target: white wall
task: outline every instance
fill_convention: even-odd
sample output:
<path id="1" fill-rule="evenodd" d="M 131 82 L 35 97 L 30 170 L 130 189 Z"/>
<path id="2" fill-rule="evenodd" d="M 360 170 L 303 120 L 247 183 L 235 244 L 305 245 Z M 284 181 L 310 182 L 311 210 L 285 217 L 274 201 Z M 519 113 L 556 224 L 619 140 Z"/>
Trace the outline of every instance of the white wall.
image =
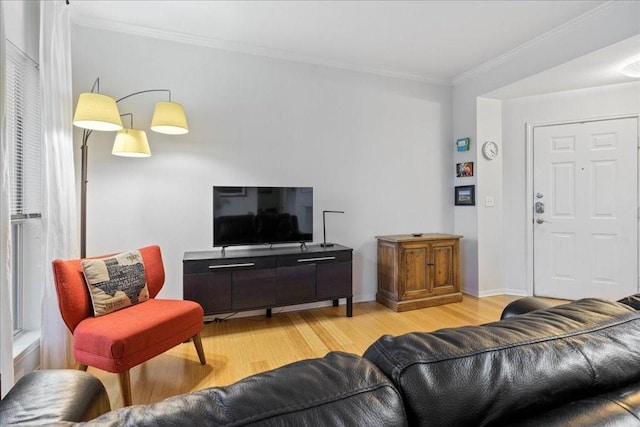
<path id="1" fill-rule="evenodd" d="M 483 113 L 478 111 L 478 98 L 495 90 L 633 36 L 640 34 L 640 2 L 609 2 L 596 10 L 522 46 L 509 53 L 467 73 L 454 81 L 453 94 L 453 138 L 470 136 L 472 140 L 472 156 L 481 163 L 479 152 L 482 142 L 482 131 L 476 122 Z M 499 286 L 494 281 L 503 274 L 497 269 L 510 262 L 505 259 L 492 261 L 493 268 L 479 267 L 480 254 L 489 257 L 504 257 L 508 249 L 503 243 L 501 252 L 497 252 L 494 235 L 503 232 L 495 219 L 495 213 L 489 216 L 479 215 L 473 216 L 472 211 L 465 207 L 455 207 L 454 232 L 465 235 L 465 243 L 461 246 L 465 292 L 480 296 L 495 293 Z M 475 193 L 499 195 L 502 191 L 502 176 L 498 174 L 483 175 L 480 163 Z M 494 209 L 502 209 L 505 218 L 509 215 L 504 206 L 497 204 Z M 514 289 L 515 283 L 503 282 L 504 289 Z M 456 156 L 451 164 L 461 161 Z M 506 180 L 514 177 L 504 174 Z M 518 167 L 525 168 L 521 162 Z M 503 197 L 505 204 L 509 202 Z"/>
<path id="2" fill-rule="evenodd" d="M 110 156 L 113 134 L 93 132 L 90 142 L 87 255 L 96 255 L 156 243 L 162 247 L 168 279 L 162 297 L 182 297 L 182 259 L 185 251 L 212 249 L 212 185 L 314 186 L 314 241 L 322 241 L 322 209 L 344 210 L 346 214 L 327 216 L 327 239 L 354 248 L 354 300 L 374 300 L 377 284 L 376 235 L 420 232 L 453 232 L 450 183 L 451 163 L 451 97 L 450 88 L 241 54 L 77 26 L 73 32 L 73 79 L 75 96 L 90 89 L 95 77 L 101 76 L 101 91 L 116 97 L 147 88 L 171 88 L 174 100 L 184 104 L 189 120 L 190 134 L 174 137 L 148 132 L 153 156 L 144 160 Z M 148 128 L 153 102 L 160 97 L 149 93 L 119 103 L 121 112 L 132 111 L 136 127 Z"/>
<path id="3" fill-rule="evenodd" d="M 526 191 L 526 176 L 524 172 L 527 161 L 525 127 L 527 123 L 534 125 L 538 124 L 608 117 L 640 113 L 640 82 L 536 96 L 520 98 L 504 101 L 502 107 L 504 150 L 504 221 L 503 225 L 505 266 L 504 271 L 505 287 L 513 291 L 532 294 L 531 283 L 527 283 L 527 246 L 526 199 L 528 195 Z"/>
<path id="4" fill-rule="evenodd" d="M 38 62 L 39 54 L 39 31 L 40 1 L 35 1 L 3 0 L 3 4 L 5 16 L 5 36 L 9 40 L 36 62 Z"/>
<path id="5" fill-rule="evenodd" d="M 504 293 L 502 245 L 503 206 L 502 185 L 504 156 L 502 152 L 503 143 L 502 132 L 502 104 L 500 100 L 481 98 L 477 98 L 477 127 L 476 136 L 478 153 L 477 157 L 478 183 L 477 189 L 478 241 L 482 243 L 483 250 L 478 252 L 478 275 L 483 278 L 484 286 L 478 289 L 477 296 L 486 296 Z M 489 160 L 481 154 L 483 144 L 487 141 L 493 141 L 499 146 L 499 154 L 494 160 Z M 493 198 L 493 206 L 487 206 L 486 197 Z"/>

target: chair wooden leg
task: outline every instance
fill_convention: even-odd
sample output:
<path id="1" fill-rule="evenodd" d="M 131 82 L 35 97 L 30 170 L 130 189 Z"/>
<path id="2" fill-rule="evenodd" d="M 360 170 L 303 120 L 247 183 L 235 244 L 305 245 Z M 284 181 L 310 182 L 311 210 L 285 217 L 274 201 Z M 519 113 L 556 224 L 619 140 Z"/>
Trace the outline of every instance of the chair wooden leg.
<path id="1" fill-rule="evenodd" d="M 79 364 L 79 365 L 78 369 L 82 371 L 87 371 L 88 367 L 86 364 Z"/>
<path id="2" fill-rule="evenodd" d="M 118 373 L 121 392 L 123 399 L 123 403 L 125 407 L 132 405 L 132 399 L 130 379 L 130 374 L 129 370 L 122 372 Z"/>
<path id="3" fill-rule="evenodd" d="M 193 340 L 199 359 L 201 364 L 204 365 L 206 364 L 206 359 L 202 344 L 201 338 L 199 333 L 193 336 Z"/>

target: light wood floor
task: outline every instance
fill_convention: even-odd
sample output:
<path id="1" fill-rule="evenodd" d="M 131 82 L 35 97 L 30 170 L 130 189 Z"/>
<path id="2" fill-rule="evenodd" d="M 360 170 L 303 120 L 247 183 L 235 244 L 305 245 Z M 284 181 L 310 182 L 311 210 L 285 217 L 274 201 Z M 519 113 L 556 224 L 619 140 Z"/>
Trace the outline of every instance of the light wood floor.
<path id="1" fill-rule="evenodd" d="M 386 334 L 398 335 L 416 331 L 433 331 L 442 328 L 481 324 L 498 320 L 505 305 L 519 297 L 499 296 L 477 299 L 466 295 L 462 302 L 400 313 L 396 313 L 375 302 L 354 303 L 353 318 L 345 317 L 345 305 L 298 311 L 274 313 L 272 319 L 261 316 L 231 319 L 207 324 L 201 334 L 208 365 L 200 365 L 193 342 L 185 343 L 131 370 L 133 404 L 145 404 L 159 401 L 167 397 L 214 386 L 228 385 L 247 376 L 307 358 L 322 357 L 331 350 L 343 351 L 361 355 L 380 336 Z M 106 386 L 113 408 L 123 407 L 117 375 L 91 368 L 87 371 L 99 378 Z"/>

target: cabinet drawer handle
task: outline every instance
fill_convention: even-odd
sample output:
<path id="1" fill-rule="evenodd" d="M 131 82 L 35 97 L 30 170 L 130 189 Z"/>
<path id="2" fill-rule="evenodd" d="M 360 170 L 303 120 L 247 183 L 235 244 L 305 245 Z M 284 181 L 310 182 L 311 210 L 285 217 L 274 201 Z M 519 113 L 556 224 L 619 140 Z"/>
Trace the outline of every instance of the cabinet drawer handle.
<path id="1" fill-rule="evenodd" d="M 211 265 L 207 268 L 212 269 L 233 268 L 244 267 L 250 267 L 255 266 L 255 263 L 239 263 L 237 264 L 229 264 L 215 265 Z"/>
<path id="2" fill-rule="evenodd" d="M 298 263 L 309 262 L 323 261 L 330 260 L 334 260 L 337 258 L 334 256 L 329 256 L 325 257 L 310 258 L 302 259 L 298 259 Z"/>

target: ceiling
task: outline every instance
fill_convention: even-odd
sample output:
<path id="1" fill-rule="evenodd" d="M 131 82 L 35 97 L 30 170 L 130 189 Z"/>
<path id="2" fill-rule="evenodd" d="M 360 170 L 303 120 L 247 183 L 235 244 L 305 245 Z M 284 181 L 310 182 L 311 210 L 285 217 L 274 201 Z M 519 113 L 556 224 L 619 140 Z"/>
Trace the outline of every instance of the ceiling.
<path id="1" fill-rule="evenodd" d="M 442 84 L 450 84 L 488 62 L 507 54 L 520 46 L 604 5 L 606 1 L 351 1 L 128 1 L 71 0 L 73 21 L 78 24 L 216 47 L 224 49 Z"/>

